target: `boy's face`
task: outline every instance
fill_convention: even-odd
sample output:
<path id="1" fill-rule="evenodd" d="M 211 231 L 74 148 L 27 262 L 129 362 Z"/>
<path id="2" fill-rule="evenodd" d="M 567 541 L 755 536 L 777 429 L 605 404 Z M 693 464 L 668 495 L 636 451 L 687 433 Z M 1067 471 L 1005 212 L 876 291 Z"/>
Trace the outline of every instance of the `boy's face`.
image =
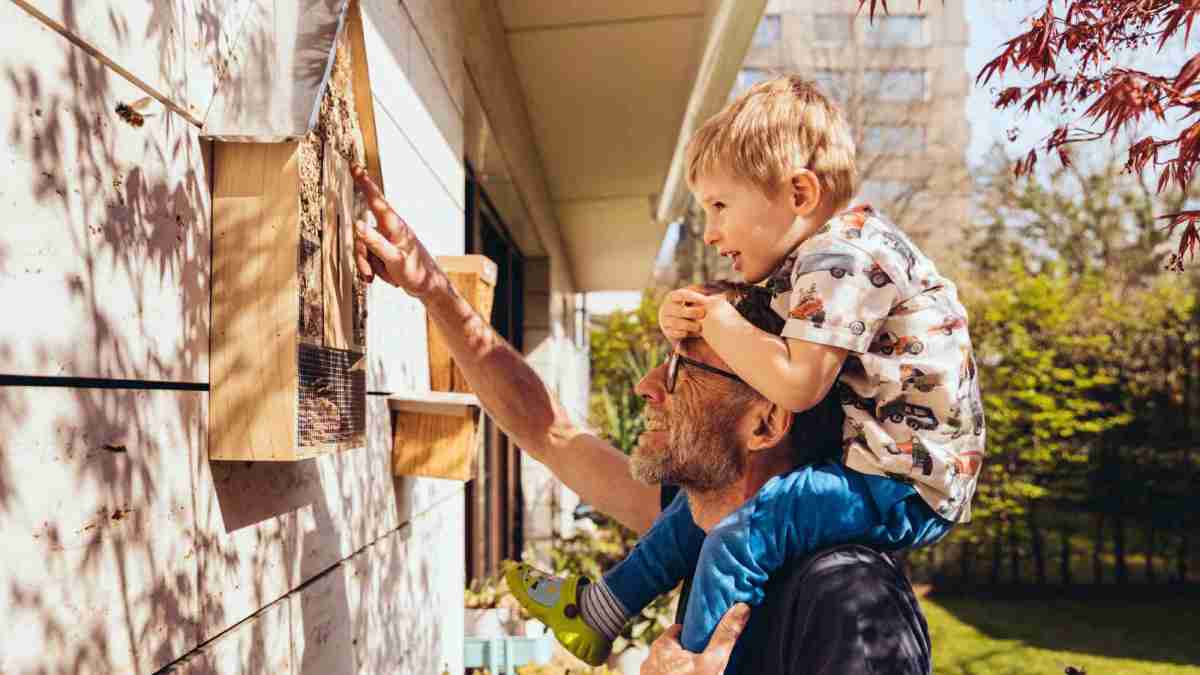
<path id="1" fill-rule="evenodd" d="M 771 274 L 794 247 L 800 243 L 798 232 L 802 231 L 802 224 L 798 224 L 791 189 L 778 189 L 774 195 L 767 195 L 752 183 L 735 177 L 723 170 L 715 170 L 696 178 L 694 185 L 694 195 L 706 213 L 705 243 L 717 248 L 720 254 L 732 258 L 734 269 L 749 283 L 758 283 Z"/>

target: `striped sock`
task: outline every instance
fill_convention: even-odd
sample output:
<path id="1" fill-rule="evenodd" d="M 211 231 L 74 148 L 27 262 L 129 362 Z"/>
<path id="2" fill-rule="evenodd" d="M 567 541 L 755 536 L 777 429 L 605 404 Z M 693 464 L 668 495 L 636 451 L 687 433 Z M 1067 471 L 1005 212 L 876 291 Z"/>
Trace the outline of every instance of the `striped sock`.
<path id="1" fill-rule="evenodd" d="M 629 616 L 623 605 L 612 592 L 602 578 L 594 582 L 584 585 L 580 590 L 580 603 L 581 617 L 585 623 L 605 636 L 609 641 L 613 641 L 620 633 Z"/>

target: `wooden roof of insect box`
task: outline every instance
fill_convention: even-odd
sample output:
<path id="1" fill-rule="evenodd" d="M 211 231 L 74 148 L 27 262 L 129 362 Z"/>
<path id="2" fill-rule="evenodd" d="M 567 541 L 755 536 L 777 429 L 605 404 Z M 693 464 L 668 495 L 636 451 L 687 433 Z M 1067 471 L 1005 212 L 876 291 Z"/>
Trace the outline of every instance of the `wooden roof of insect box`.
<path id="1" fill-rule="evenodd" d="M 213 171 L 212 323 L 210 373 L 209 455 L 213 460 L 295 460 L 366 444 L 366 285 L 356 272 L 353 256 L 353 221 L 367 215 L 356 195 L 349 171 L 352 163 L 364 164 L 377 181 L 380 175 L 361 21 L 356 2 L 329 0 L 301 3 L 275 3 L 255 2 L 241 31 L 240 50 L 224 56 L 230 64 L 204 122 L 204 134 L 214 140 Z"/>

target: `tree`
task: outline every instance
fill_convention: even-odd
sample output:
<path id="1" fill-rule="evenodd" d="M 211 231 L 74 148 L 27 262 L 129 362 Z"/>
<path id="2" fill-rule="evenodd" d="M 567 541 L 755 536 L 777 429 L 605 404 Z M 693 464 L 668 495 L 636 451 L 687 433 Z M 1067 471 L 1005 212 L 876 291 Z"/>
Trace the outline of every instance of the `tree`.
<path id="1" fill-rule="evenodd" d="M 609 441 L 626 453 L 631 452 L 644 428 L 642 413 L 644 401 L 634 390 L 635 385 L 652 369 L 662 362 L 667 352 L 667 343 L 659 328 L 657 316 L 660 300 L 652 291 L 646 291 L 637 309 L 629 311 L 617 311 L 602 320 L 601 324 L 592 327 L 590 336 L 591 384 L 590 418 Z"/>
<path id="2" fill-rule="evenodd" d="M 1013 168 L 1019 176 L 1032 171 L 1041 152 L 1056 154 L 1064 166 L 1071 163 L 1070 145 L 1109 138 L 1114 143 L 1124 132 L 1133 136 L 1124 169 L 1131 174 L 1157 171 L 1156 189 L 1161 192 L 1172 185 L 1186 194 L 1200 159 L 1200 54 L 1191 55 L 1174 73 L 1153 74 L 1139 69 L 1113 66 L 1118 57 L 1151 46 L 1159 51 L 1181 32 L 1186 43 L 1200 8 L 1200 0 L 1047 0 L 1044 11 L 1030 19 L 1029 29 L 1006 42 L 1000 54 L 982 68 L 975 82 L 985 84 L 1010 72 L 1032 77 L 1032 85 L 1004 87 L 993 104 L 1000 109 L 1019 105 L 1026 112 L 1054 105 L 1070 121 L 1053 130 L 1040 149 L 1035 147 Z M 1183 209 L 1158 216 L 1167 221 L 1171 235 L 1182 225 L 1179 245 L 1168 261 L 1168 266 L 1181 271 L 1184 258 L 1191 259 L 1200 240 L 1200 209 Z M 1142 125 L 1150 120 L 1166 124 L 1170 113 L 1183 128 L 1162 138 L 1142 133 Z M 878 6 L 887 12 L 887 0 L 858 0 L 859 11 L 868 3 L 872 18 Z"/>
<path id="3" fill-rule="evenodd" d="M 1153 215 L 1158 210 L 1178 210 L 1185 204 L 1184 193 L 1173 188 L 1160 195 L 1139 175 L 1124 173 L 1118 151 L 1055 168 L 1038 181 L 1029 175 L 1015 176 L 1001 147 L 994 148 L 987 166 L 976 176 L 980 230 L 974 233 L 974 250 L 971 256 L 977 267 L 994 270 L 996 263 L 1015 255 L 1032 267 L 1051 260 L 1060 262 L 1072 276 L 1109 270 L 1111 279 L 1125 285 L 1144 285 L 1157 276 L 1160 268 L 1156 254 L 1163 250 L 1169 237 Z"/>

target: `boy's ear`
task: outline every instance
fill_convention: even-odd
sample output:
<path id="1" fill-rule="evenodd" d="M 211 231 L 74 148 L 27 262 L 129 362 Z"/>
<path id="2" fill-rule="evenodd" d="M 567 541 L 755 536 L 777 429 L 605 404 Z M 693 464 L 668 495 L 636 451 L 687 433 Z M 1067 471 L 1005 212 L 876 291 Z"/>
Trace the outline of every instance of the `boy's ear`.
<path id="1" fill-rule="evenodd" d="M 755 427 L 748 444 L 748 450 L 755 452 L 776 447 L 787 439 L 794 417 L 793 413 L 774 403 L 769 403 L 756 411 Z"/>
<path id="2" fill-rule="evenodd" d="M 793 210 L 799 216 L 807 216 L 819 207 L 823 195 L 820 182 L 815 173 L 807 169 L 801 169 L 792 175 L 790 183 Z"/>

